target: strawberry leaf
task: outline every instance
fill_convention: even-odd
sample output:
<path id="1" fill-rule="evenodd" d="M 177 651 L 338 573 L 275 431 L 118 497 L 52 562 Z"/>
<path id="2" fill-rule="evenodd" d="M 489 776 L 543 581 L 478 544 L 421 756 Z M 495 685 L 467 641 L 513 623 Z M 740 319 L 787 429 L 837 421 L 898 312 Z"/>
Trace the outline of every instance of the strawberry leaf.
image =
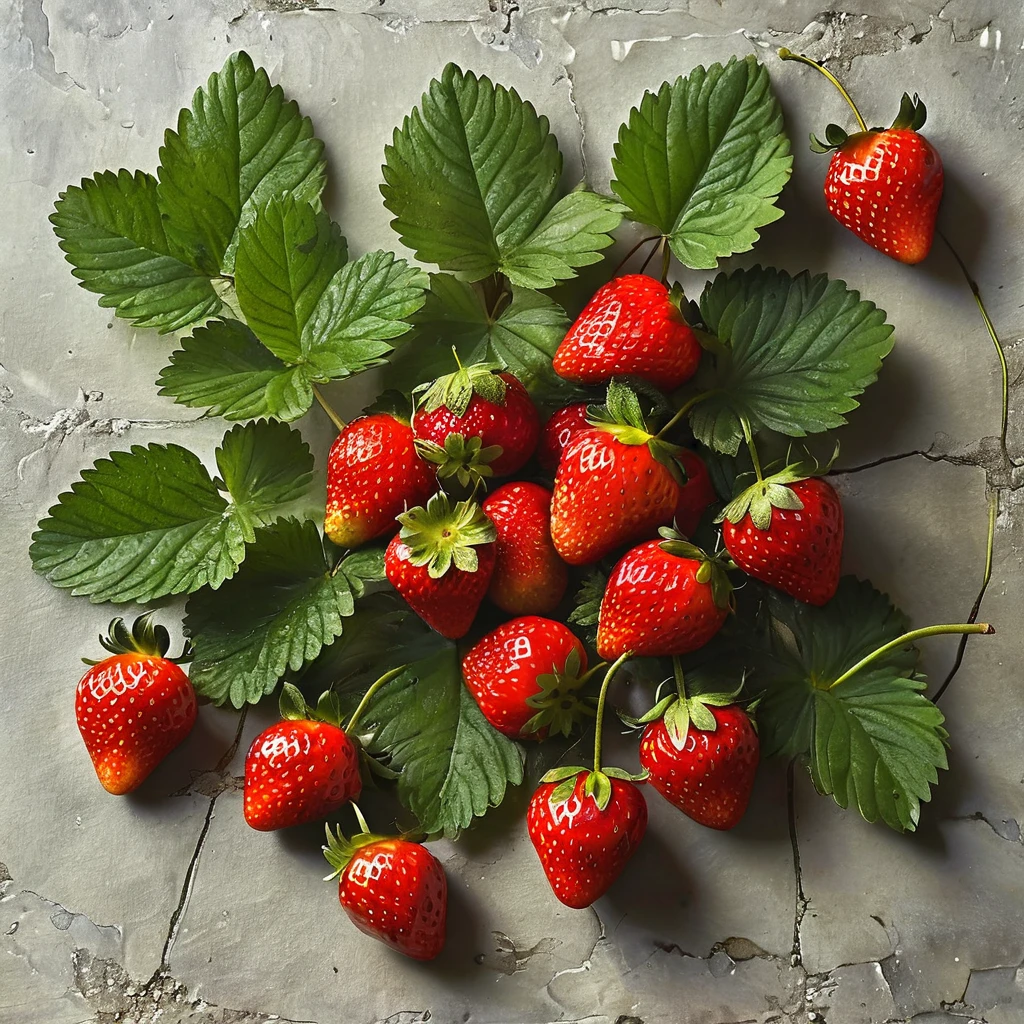
<path id="1" fill-rule="evenodd" d="M 691 412 L 691 426 L 698 441 L 721 452 L 736 455 L 743 437 L 741 418 L 748 418 L 753 432 L 767 428 L 794 438 L 831 429 L 846 423 L 844 415 L 859 406 L 855 397 L 876 379 L 881 363 L 893 346 L 892 330 L 883 311 L 838 280 L 803 273 L 794 278 L 784 271 L 755 267 L 717 276 L 705 289 L 700 302 L 703 319 L 725 347 L 699 381 L 706 393 Z"/>
<path id="2" fill-rule="evenodd" d="M 177 445 L 133 446 L 129 452 L 115 452 L 83 471 L 82 476 L 39 523 L 29 551 L 34 569 L 56 586 L 99 602 L 148 602 L 164 596 L 192 592 L 206 586 L 215 589 L 234 574 L 255 538 L 255 529 L 273 520 L 286 504 L 302 497 L 310 483 L 313 465 L 311 453 L 299 434 L 283 425 L 259 421 L 229 430 L 215 456 L 222 479 L 213 480 L 197 455 Z"/>
<path id="3" fill-rule="evenodd" d="M 283 519 L 257 531 L 240 571 L 217 592 L 203 590 L 188 599 L 184 628 L 194 650 L 189 676 L 198 693 L 219 704 L 229 702 L 236 707 L 255 702 L 274 690 L 286 672 L 297 673 L 342 633 L 342 619 L 353 614 L 357 592 L 363 586 L 356 575 L 349 576 L 347 559 L 332 573 L 317 526 L 309 520 Z"/>
<path id="4" fill-rule="evenodd" d="M 775 201 L 790 176 L 792 160 L 781 112 L 765 67 L 750 56 L 694 69 L 689 76 L 662 85 L 657 94 L 648 92 L 620 130 L 614 150 L 612 190 L 622 199 L 633 219 L 657 228 L 668 240 L 673 253 L 682 264 L 693 269 L 713 269 L 721 257 L 750 250 L 758 239 L 758 229 L 783 216 Z"/>

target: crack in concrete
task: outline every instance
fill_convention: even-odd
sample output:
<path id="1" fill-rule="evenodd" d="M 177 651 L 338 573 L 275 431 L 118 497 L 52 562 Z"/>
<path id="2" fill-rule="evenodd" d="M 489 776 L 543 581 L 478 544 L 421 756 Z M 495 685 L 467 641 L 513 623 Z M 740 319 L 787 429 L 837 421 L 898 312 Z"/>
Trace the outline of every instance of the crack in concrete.
<path id="1" fill-rule="evenodd" d="M 232 776 L 228 770 L 239 748 L 248 712 L 248 706 L 242 709 L 232 742 L 212 769 L 205 771 L 192 771 L 190 782 L 183 787 L 169 794 L 172 798 L 197 794 L 213 799 L 225 792 L 241 791 L 244 786 L 244 776 Z"/>
<path id="2" fill-rule="evenodd" d="M 73 86 L 84 91 L 84 86 L 73 78 L 69 73 L 56 70 L 55 57 L 49 45 L 50 35 L 50 26 L 49 19 L 44 9 L 43 0 L 21 0 L 13 5 L 12 20 L 20 16 L 20 23 L 17 29 L 17 39 L 27 41 L 31 51 L 31 68 L 40 78 L 64 92 L 68 92 Z"/>
<path id="3" fill-rule="evenodd" d="M 796 757 L 790 761 L 787 771 L 787 800 L 788 826 L 793 858 L 793 867 L 795 884 L 793 940 L 790 957 L 790 965 L 803 971 L 802 923 L 810 902 L 804 893 L 795 806 L 795 777 Z"/>
<path id="4" fill-rule="evenodd" d="M 981 822 L 988 826 L 1000 839 L 1016 845 L 1024 845 L 1024 837 L 1019 822 L 1013 818 L 1002 819 L 1000 828 L 981 811 L 975 811 L 974 813 L 947 819 L 953 821 L 962 821 Z"/>

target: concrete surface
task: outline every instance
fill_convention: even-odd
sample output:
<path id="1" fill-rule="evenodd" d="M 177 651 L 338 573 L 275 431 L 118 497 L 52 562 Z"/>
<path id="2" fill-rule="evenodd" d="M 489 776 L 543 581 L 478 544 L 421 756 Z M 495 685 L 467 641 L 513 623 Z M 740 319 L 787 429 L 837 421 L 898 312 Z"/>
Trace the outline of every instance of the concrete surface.
<path id="1" fill-rule="evenodd" d="M 1024 178 L 1018 170 L 1024 129 L 1024 13 L 1006 0 L 861 0 L 823 14 L 820 0 L 329 0 L 322 5 L 293 0 L 0 0 L 0 388 L 4 667 L 0 689 L 0 1020 L 4 1024 L 315 1021 L 321 1024 L 536 1024 L 566 1020 L 591 1024 L 848 1024 L 1024 1022 L 1023 692 L 1019 680 L 1022 611 L 1021 390 L 1013 387 L 1009 460 L 998 450 L 998 365 L 969 293 L 941 243 L 921 268 L 898 268 L 829 221 L 818 194 L 826 163 L 805 150 L 806 133 L 844 115 L 840 100 L 809 72 L 773 57 L 781 44 L 832 61 L 873 121 L 889 121 L 905 88 L 928 101 L 928 134 L 944 156 L 948 183 L 942 223 L 972 268 L 1007 347 L 1012 382 L 1024 364 Z M 729 54 L 755 52 L 769 63 L 795 145 L 796 173 L 782 200 L 791 214 L 765 231 L 754 260 L 839 275 L 890 312 L 898 346 L 847 432 L 838 480 L 849 512 L 847 565 L 890 592 L 916 623 L 964 619 L 980 591 L 989 493 L 999 494 L 994 570 L 981 612 L 1002 630 L 992 641 L 972 644 L 941 702 L 953 737 L 951 764 L 916 836 L 901 837 L 842 812 L 777 763 L 764 766 L 749 815 L 733 835 L 708 834 L 654 799 L 650 837 L 622 882 L 590 912 L 563 909 L 548 892 L 513 800 L 485 833 L 441 848 L 452 888 L 449 950 L 431 967 L 400 960 L 349 927 L 324 883 L 316 835 L 254 835 L 241 819 L 240 753 L 271 712 L 250 713 L 235 749 L 237 716 L 205 707 L 195 734 L 136 797 L 114 800 L 96 786 L 74 725 L 71 698 L 79 663 L 110 615 L 51 588 L 29 571 L 28 533 L 49 504 L 91 460 L 131 443 L 182 440 L 208 457 L 223 428 L 157 396 L 153 383 L 174 342 L 112 321 L 73 281 L 45 219 L 60 188 L 98 169 L 123 166 L 154 170 L 161 133 L 200 82 L 241 46 L 298 100 L 328 145 L 331 208 L 355 251 L 397 245 L 377 191 L 383 143 L 447 59 L 512 84 L 551 118 L 574 180 L 584 169 L 595 187 L 607 187 L 616 128 L 645 88 Z M 952 669 L 956 643 L 933 642 L 924 659 L 936 686 Z M 328 426 L 315 413 L 301 427 L 323 452 Z M 341 404 L 357 407 L 363 384 L 336 391 Z"/>

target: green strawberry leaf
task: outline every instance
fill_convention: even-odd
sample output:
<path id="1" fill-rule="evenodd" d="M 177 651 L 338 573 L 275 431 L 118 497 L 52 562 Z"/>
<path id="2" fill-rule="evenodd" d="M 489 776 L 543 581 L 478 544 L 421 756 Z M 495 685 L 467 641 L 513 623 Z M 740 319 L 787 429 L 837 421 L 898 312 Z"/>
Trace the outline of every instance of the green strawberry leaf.
<path id="1" fill-rule="evenodd" d="M 751 56 L 692 70 L 689 76 L 663 85 L 657 94 L 648 92 L 620 130 L 614 149 L 612 190 L 621 198 L 633 219 L 657 228 L 668 240 L 673 253 L 682 264 L 693 269 L 713 269 L 721 257 L 751 250 L 758 238 L 758 229 L 780 218 L 783 213 L 774 203 L 790 175 L 792 159 L 779 104 L 772 91 L 768 71 Z"/>
<path id="2" fill-rule="evenodd" d="M 215 455 L 221 479 L 213 480 L 197 455 L 175 444 L 138 446 L 97 461 L 58 501 L 39 523 L 29 550 L 34 569 L 56 586 L 99 602 L 147 602 L 172 594 L 190 593 L 206 586 L 216 589 L 236 572 L 257 529 L 271 521 L 284 505 L 303 496 L 311 481 L 313 462 L 309 449 L 298 433 L 281 424 L 259 421 L 229 429 Z"/>
<path id="3" fill-rule="evenodd" d="M 196 91 L 191 107 L 180 111 L 176 130 L 167 130 L 160 152 L 158 199 L 168 236 L 186 255 L 187 262 L 211 276 L 232 273 L 238 229 L 247 225 L 272 196 L 288 192 L 296 202 L 316 202 L 324 186 L 323 142 L 314 137 L 311 121 L 301 115 L 295 102 L 286 100 L 280 86 L 271 86 L 266 71 L 255 67 L 247 53 L 240 51 L 230 56 L 221 71 L 211 75 L 205 88 Z"/>
<path id="4" fill-rule="evenodd" d="M 362 582 L 348 574 L 347 559 L 336 568 L 329 563 L 317 526 L 309 520 L 281 519 L 256 531 L 240 571 L 217 592 L 205 589 L 189 597 L 184 626 L 194 651 L 189 676 L 197 692 L 218 704 L 229 702 L 235 707 L 256 702 L 273 691 L 287 672 L 297 673 L 342 633 L 342 618 L 352 615 Z"/>
<path id="5" fill-rule="evenodd" d="M 309 408 L 313 399 L 310 383 L 300 368 L 290 367 L 268 350 L 247 326 L 235 319 L 211 320 L 181 341 L 181 348 L 170 356 L 170 365 L 162 370 L 158 381 L 160 394 L 172 398 L 179 404 L 195 408 L 207 408 L 209 413 L 230 420 L 269 418 L 291 421 L 301 417 Z"/>
<path id="6" fill-rule="evenodd" d="M 794 438 L 831 429 L 846 423 L 844 415 L 859 406 L 855 397 L 876 379 L 883 358 L 893 349 L 892 329 L 884 312 L 839 281 L 804 272 L 794 278 L 784 271 L 757 267 L 719 275 L 706 286 L 700 301 L 702 317 L 725 348 L 699 378 L 706 393 L 691 411 L 691 426 L 698 441 L 723 453 L 735 455 L 743 438 L 741 421 L 745 416 L 754 432 L 766 428 Z"/>
<path id="7" fill-rule="evenodd" d="M 83 288 L 100 295 L 99 304 L 139 327 L 154 327 L 162 333 L 182 329 L 215 314 L 222 305 L 208 275 L 193 268 L 166 234 L 157 200 L 157 181 L 151 174 L 122 170 L 118 172 L 104 171 L 61 193 L 50 220 L 75 277 Z"/>
<path id="8" fill-rule="evenodd" d="M 897 831 L 915 830 L 920 816 L 920 802 L 930 800 L 930 786 L 938 783 L 937 770 L 947 768 L 942 712 L 923 694 L 927 682 L 917 669 L 918 651 L 910 645 L 890 651 L 833 689 L 829 685 L 862 658 L 907 630 L 907 618 L 867 582 L 844 576 L 834 599 L 821 609 L 772 595 L 772 614 L 787 630 L 792 643 L 779 645 L 778 661 L 758 706 L 758 725 L 765 754 L 807 755 L 812 779 L 819 792 L 832 796 L 841 807 L 854 806 L 869 823 L 880 819 Z"/>

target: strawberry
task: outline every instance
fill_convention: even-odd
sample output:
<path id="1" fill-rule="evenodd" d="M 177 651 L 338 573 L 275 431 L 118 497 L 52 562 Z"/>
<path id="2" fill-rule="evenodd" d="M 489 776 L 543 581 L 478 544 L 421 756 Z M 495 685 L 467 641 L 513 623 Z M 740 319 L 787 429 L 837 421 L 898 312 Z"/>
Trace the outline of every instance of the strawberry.
<path id="1" fill-rule="evenodd" d="M 611 660 L 628 653 L 638 656 L 666 656 L 691 652 L 705 645 L 723 625 L 730 608 L 731 586 L 720 561 L 666 529 L 661 532 L 666 539 L 648 541 L 628 551 L 613 568 L 602 599 L 598 622 L 597 649 L 602 659 Z"/>
<path id="2" fill-rule="evenodd" d="M 843 542 L 843 515 L 840 500 L 834 489 L 822 478 L 804 476 L 800 467 L 793 464 L 745 489 L 721 514 L 723 543 L 733 560 L 744 572 L 804 602 L 819 606 L 828 602 L 838 588 Z"/>
<path id="3" fill-rule="evenodd" d="M 543 469 L 550 471 L 556 469 L 564 449 L 574 435 L 591 426 L 588 417 L 588 405 L 585 401 L 566 406 L 555 411 L 547 421 L 542 429 L 536 452 L 538 462 Z"/>
<path id="4" fill-rule="evenodd" d="M 479 364 L 464 368 L 460 365 L 455 373 L 439 378 L 427 387 L 412 423 L 421 456 L 439 465 L 438 475 L 443 479 L 455 475 L 464 480 L 472 476 L 505 476 L 515 473 L 528 461 L 536 447 L 540 432 L 539 415 L 527 391 L 515 376 L 507 372 L 496 373 L 491 365 Z M 479 439 L 473 447 L 468 444 L 473 438 Z M 457 435 L 459 441 L 447 440 Z"/>
<path id="5" fill-rule="evenodd" d="M 359 930 L 409 957 L 420 960 L 431 960 L 441 952 L 446 939 L 447 883 L 441 863 L 421 844 L 399 837 L 388 837 L 370 834 L 359 808 L 354 807 L 362 832 L 347 840 L 340 830 L 334 835 L 327 826 L 327 845 L 323 846 L 324 855 L 334 870 L 326 879 L 339 878 L 339 903 Z"/>
<path id="6" fill-rule="evenodd" d="M 500 732 L 516 738 L 542 738 L 552 731 L 568 736 L 574 724 L 592 711 L 577 695 L 588 677 L 586 655 L 581 641 L 562 623 L 537 616 L 527 616 L 509 621 L 482 638 L 463 658 L 462 669 L 465 683 L 487 720 Z"/>
<path id="7" fill-rule="evenodd" d="M 340 710 L 336 694 L 324 693 L 315 710 L 308 707 L 301 693 L 295 686 L 285 683 L 279 703 L 282 720 L 266 729 L 255 738 L 247 754 L 244 775 L 244 817 L 251 828 L 261 831 L 271 831 L 323 819 L 347 802 L 358 798 L 362 788 L 357 748 L 340 725 Z"/>
<path id="8" fill-rule="evenodd" d="M 675 512 L 675 524 L 680 533 L 689 538 L 695 533 L 707 508 L 718 500 L 718 497 L 703 459 L 690 449 L 682 448 L 676 457 L 681 464 L 686 476 L 685 483 L 681 486 Z"/>
<path id="9" fill-rule="evenodd" d="M 77 724 L 101 785 L 110 793 L 121 795 L 136 789 L 154 769 L 190 733 L 197 716 L 197 699 L 188 677 L 175 661 L 165 657 L 170 642 L 166 628 L 152 625 L 152 612 L 137 618 L 130 632 L 121 618 L 115 618 L 110 624 L 108 637 L 100 637 L 100 642 L 112 656 L 91 665 L 77 686 L 75 708 Z"/>
<path id="10" fill-rule="evenodd" d="M 644 274 L 633 274 L 616 278 L 599 288 L 567 333 L 553 359 L 554 371 L 563 378 L 582 384 L 602 384 L 617 376 L 630 375 L 639 377 L 666 391 L 672 391 L 695 374 L 701 358 L 701 347 L 694 333 L 685 322 L 679 308 L 683 293 L 676 288 L 670 293 L 666 285 Z"/>
<path id="11" fill-rule="evenodd" d="M 488 596 L 493 603 L 510 614 L 544 614 L 552 612 L 562 600 L 568 583 L 568 569 L 555 550 L 551 537 L 550 520 L 551 492 L 536 484 L 525 482 L 511 482 L 498 487 L 482 504 L 483 511 L 495 526 L 497 537 L 495 548 L 496 560 Z"/>
<path id="12" fill-rule="evenodd" d="M 555 478 L 551 515 L 551 534 L 556 551 L 568 564 L 579 565 L 595 562 L 622 546 L 656 534 L 657 528 L 670 522 L 679 500 L 679 471 L 673 457 L 678 449 L 648 432 L 635 392 L 615 381 L 609 386 L 607 404 L 608 420 L 574 435 L 564 451 Z"/>
<path id="13" fill-rule="evenodd" d="M 384 562 L 387 578 L 415 612 L 432 628 L 445 637 L 456 639 L 467 633 L 488 588 L 495 564 L 495 526 L 474 502 L 462 501 L 453 507 L 444 492 L 430 497 L 426 507 L 416 507 L 397 517 L 402 529 L 386 549 Z"/>
<path id="14" fill-rule="evenodd" d="M 330 449 L 327 473 L 327 501 L 324 530 L 330 540 L 340 547 L 356 547 L 395 529 L 395 518 L 409 507 L 424 503 L 436 487 L 435 472 L 415 451 L 412 427 L 389 414 L 373 414 L 356 419 L 342 430 Z"/>

